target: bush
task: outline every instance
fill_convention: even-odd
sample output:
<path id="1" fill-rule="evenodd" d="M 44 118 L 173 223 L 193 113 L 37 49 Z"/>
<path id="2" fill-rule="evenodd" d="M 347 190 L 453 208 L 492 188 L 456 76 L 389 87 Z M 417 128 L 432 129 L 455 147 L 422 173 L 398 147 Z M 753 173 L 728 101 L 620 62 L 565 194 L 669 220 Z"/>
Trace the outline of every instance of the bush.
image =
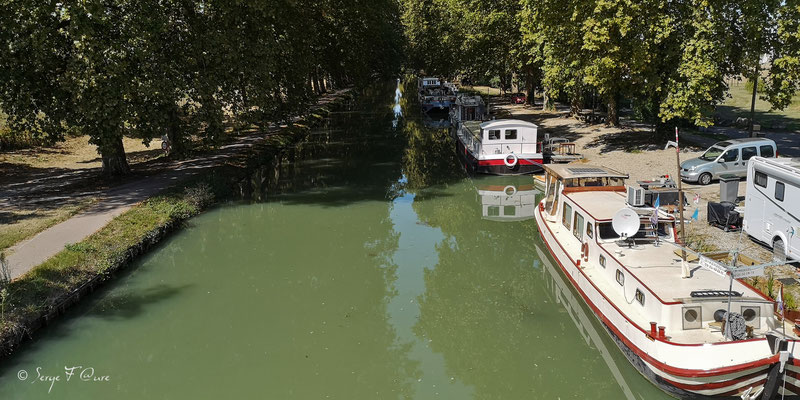
<path id="1" fill-rule="evenodd" d="M 206 182 L 201 182 L 195 186 L 187 187 L 185 190 L 185 199 L 189 206 L 193 207 L 196 210 L 201 210 L 212 204 L 215 200 L 215 196 L 210 186 Z"/>
<path id="2" fill-rule="evenodd" d="M 0 124 L 0 151 L 15 150 L 43 146 L 52 145 L 54 141 L 39 137 L 38 137 L 27 132 L 21 133 L 13 133 L 11 129 Z"/>

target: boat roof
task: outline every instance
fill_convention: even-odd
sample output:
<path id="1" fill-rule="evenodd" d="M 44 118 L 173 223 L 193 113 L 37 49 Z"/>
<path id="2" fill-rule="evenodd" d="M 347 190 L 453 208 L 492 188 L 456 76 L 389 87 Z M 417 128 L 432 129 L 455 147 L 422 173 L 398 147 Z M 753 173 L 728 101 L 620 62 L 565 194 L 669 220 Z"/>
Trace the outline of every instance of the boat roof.
<path id="1" fill-rule="evenodd" d="M 516 127 L 537 128 L 537 125 L 526 121 L 514 119 L 501 119 L 497 120 L 493 120 L 484 122 L 480 125 L 480 129 L 504 128 L 512 127 Z"/>
<path id="2" fill-rule="evenodd" d="M 551 174 L 564 179 L 581 178 L 605 177 L 608 178 L 628 178 L 628 175 L 607 167 L 582 164 L 547 164 L 543 166 L 546 171 Z"/>
<path id="3" fill-rule="evenodd" d="M 679 246 L 671 242 L 664 242 L 659 246 L 648 245 L 631 247 L 617 242 L 607 242 L 599 244 L 612 255 L 622 261 L 625 266 L 638 280 L 652 291 L 663 301 L 699 302 L 703 300 L 698 298 L 692 298 L 691 292 L 696 291 L 709 290 L 727 292 L 730 280 L 704 268 L 700 268 L 696 260 L 689 263 L 692 274 L 690 279 L 681 279 L 681 257 L 675 252 L 680 250 Z M 743 294 L 741 299 L 765 301 L 759 293 L 737 280 L 733 280 L 733 290 Z"/>
<path id="4" fill-rule="evenodd" d="M 607 220 L 611 220 L 616 213 L 621 209 L 627 207 L 625 196 L 621 192 L 609 191 L 590 191 L 588 192 L 577 192 L 566 194 L 570 199 L 587 213 L 594 219 L 598 221 Z"/>
<path id="5" fill-rule="evenodd" d="M 565 196 L 572 200 L 575 204 L 579 205 L 580 209 L 591 216 L 595 221 L 608 221 L 612 220 L 614 215 L 622 208 L 631 208 L 638 212 L 640 216 L 644 214 L 652 214 L 652 208 L 634 208 L 629 206 L 624 192 L 608 190 L 609 191 L 582 191 L 565 193 Z M 660 210 L 660 220 L 672 220 L 674 218 Z"/>

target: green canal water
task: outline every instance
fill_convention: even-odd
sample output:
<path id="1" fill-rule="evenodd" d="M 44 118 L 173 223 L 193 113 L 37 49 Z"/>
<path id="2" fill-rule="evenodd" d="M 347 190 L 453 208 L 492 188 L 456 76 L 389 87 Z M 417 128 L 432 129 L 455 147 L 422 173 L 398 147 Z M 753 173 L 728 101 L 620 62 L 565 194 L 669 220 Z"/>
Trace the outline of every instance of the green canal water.
<path id="1" fill-rule="evenodd" d="M 530 189 L 531 177 L 469 177 L 462 168 L 446 130 L 426 129 L 412 101 L 395 96 L 394 85 L 368 92 L 347 110 L 333 114 L 327 124 L 282 158 L 281 163 L 255 172 L 248 183 L 255 200 L 226 204 L 198 217 L 115 280 L 40 333 L 12 357 L 0 362 L 0 399 L 589 399 L 650 399 L 667 397 L 634 370 L 560 273 L 541 242 L 532 215 L 538 195 Z M 64 367 L 77 367 L 69 381 Z"/>

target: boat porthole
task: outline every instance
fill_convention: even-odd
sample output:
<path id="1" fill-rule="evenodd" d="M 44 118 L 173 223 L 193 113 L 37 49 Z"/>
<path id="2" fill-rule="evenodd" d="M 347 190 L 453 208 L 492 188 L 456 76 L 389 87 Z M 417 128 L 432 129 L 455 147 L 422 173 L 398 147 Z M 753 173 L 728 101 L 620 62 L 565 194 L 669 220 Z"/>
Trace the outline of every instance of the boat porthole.
<path id="1" fill-rule="evenodd" d="M 684 319 L 688 322 L 693 322 L 697 320 L 698 314 L 696 310 L 694 309 L 687 309 L 684 314 Z"/>
<path id="2" fill-rule="evenodd" d="M 599 258 L 599 263 L 604 269 L 606 266 L 606 258 L 602 255 L 600 255 Z"/>
<path id="3" fill-rule="evenodd" d="M 625 278 L 624 274 L 619 270 L 617 270 L 616 273 L 616 280 L 619 284 L 624 286 L 624 282 Z"/>
<path id="4" fill-rule="evenodd" d="M 643 292 L 638 289 L 636 289 L 635 294 L 635 299 L 642 305 L 644 305 L 645 299 Z"/>

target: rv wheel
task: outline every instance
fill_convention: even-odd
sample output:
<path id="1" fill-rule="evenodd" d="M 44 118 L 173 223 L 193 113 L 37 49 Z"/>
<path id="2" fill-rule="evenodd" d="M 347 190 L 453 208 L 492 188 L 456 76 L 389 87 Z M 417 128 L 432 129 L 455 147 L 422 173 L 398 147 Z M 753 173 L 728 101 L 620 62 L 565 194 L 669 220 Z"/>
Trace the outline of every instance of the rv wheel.
<path id="1" fill-rule="evenodd" d="M 698 178 L 698 183 L 701 185 L 707 185 L 711 183 L 711 181 L 712 177 L 710 173 L 702 173 Z"/>
<path id="2" fill-rule="evenodd" d="M 772 244 L 773 250 L 773 259 L 776 261 L 786 261 L 786 257 L 785 246 L 783 240 L 779 238 L 774 239 Z"/>

